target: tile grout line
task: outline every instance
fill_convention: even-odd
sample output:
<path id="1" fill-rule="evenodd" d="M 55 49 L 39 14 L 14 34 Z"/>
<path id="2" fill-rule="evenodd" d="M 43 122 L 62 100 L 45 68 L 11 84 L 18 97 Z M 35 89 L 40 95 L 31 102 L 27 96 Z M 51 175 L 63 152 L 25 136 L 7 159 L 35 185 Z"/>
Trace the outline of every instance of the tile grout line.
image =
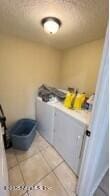
<path id="1" fill-rule="evenodd" d="M 48 165 L 49 167 L 52 171 L 58 167 L 58 166 L 64 162 L 64 160 L 61 161 L 58 165 L 53 168 L 52 168 L 46 159 L 42 152 L 41 153 L 44 159 Z"/>
<path id="2" fill-rule="evenodd" d="M 13 148 L 13 151 L 17 161 L 17 164 L 14 166 L 9 169 L 11 169 L 17 166 L 19 167 L 21 175 L 22 175 L 23 181 L 25 185 L 26 185 L 22 171 L 20 167 L 20 163 L 22 163 L 22 162 L 27 160 L 31 158 L 40 153 L 42 156 L 45 162 L 46 162 L 50 169 L 50 172 L 48 173 L 44 176 L 37 182 L 36 181 L 35 185 L 39 183 L 40 182 L 50 174 L 53 173 L 56 177 L 58 181 L 64 189 L 68 195 L 69 195 L 69 194 L 60 180 L 55 173 L 54 170 L 58 167 L 64 162 L 65 162 L 64 159 L 55 167 L 53 168 L 50 166 L 48 162 L 45 158 L 45 157 L 42 152 L 46 150 L 50 145 L 54 150 L 58 153 L 56 150 L 56 149 L 53 148 L 53 146 L 46 141 L 48 144 L 45 148 L 47 148 L 45 149 L 40 149 L 39 147 L 39 151 L 34 154 L 33 154 L 29 157 L 28 157 L 25 159 L 21 161 L 18 160 L 16 153 Z M 27 193 L 28 195 L 29 193 L 30 192 L 26 191 L 22 196 Z M 45 140 L 40 134 L 39 135 Z M 59 154 L 58 155 L 62 158 Z"/>
<path id="3" fill-rule="evenodd" d="M 21 177 L 22 175 L 24 186 L 25 184 L 24 178 L 21 171 L 21 170 L 19 166 L 19 163 L 14 151 L 14 150 L 13 148 L 13 152 L 15 156 L 17 164 L 14 166 L 8 169 L 8 173 L 9 175 L 9 171 L 14 168 L 18 166 L 20 171 Z M 26 193 L 26 192 L 22 194 L 19 195 L 22 196 Z M 11 193 L 10 192 L 10 194 L 11 194 Z"/>
<path id="4" fill-rule="evenodd" d="M 107 196 L 108 196 L 108 195 L 104 189 L 100 186 L 97 188 L 101 189 L 102 192 Z"/>
<path id="5" fill-rule="evenodd" d="M 58 181 L 67 194 L 69 196 L 69 194 L 59 179 L 56 175 L 55 173 L 54 170 L 58 168 L 64 161 L 63 159 L 53 170 L 51 167 L 48 162 L 45 158 L 43 154 L 41 153 L 43 157 L 47 163 L 50 168 L 52 169 L 51 173 L 54 173 L 54 174 L 56 177 Z M 47 174 L 47 176 L 48 176 L 48 175 Z M 45 178 L 45 177 L 44 176 L 44 178 Z"/>
<path id="6" fill-rule="evenodd" d="M 25 186 L 24 176 L 23 178 L 23 176 L 20 169 L 19 165 L 15 165 L 19 167 L 20 173 L 23 179 L 23 182 Z M 28 191 L 24 192 L 23 195 L 21 192 L 20 196 L 26 195 L 24 194 Z M 13 168 L 14 168 L 14 167 L 13 166 Z"/>
<path id="7" fill-rule="evenodd" d="M 46 149 L 40 149 L 39 147 L 39 151 L 34 154 L 32 154 L 32 155 L 28 157 L 23 160 L 19 161 L 17 157 L 16 152 L 14 150 L 13 148 L 14 154 L 15 155 L 18 162 L 19 163 L 20 163 L 26 160 L 31 158 L 32 157 L 36 155 L 40 152 L 45 151 L 49 146 L 51 144 L 47 143 L 49 144 L 45 147 Z M 41 137 L 42 137 L 42 136 L 41 135 Z M 43 137 L 43 139 L 44 139 L 44 138 Z"/>
<path id="8" fill-rule="evenodd" d="M 35 185 L 39 183 L 41 181 L 53 171 L 51 170 L 49 171 L 51 172 L 49 172 L 44 176 L 40 179 L 39 180 L 38 182 L 33 183 L 33 185 Z M 20 162 L 19 162 L 17 158 L 18 165 L 21 173 L 21 174 L 23 178 L 24 184 L 26 185 L 22 171 L 20 167 L 20 163 L 27 160 L 27 159 Z M 22 195 L 20 196 L 22 196 L 27 193 L 29 196 L 29 191 L 28 190 Z M 40 151 L 39 150 L 38 155 L 40 153 L 42 155 Z M 28 158 L 28 159 L 33 157 L 34 155 L 33 156 Z M 52 169 L 50 167 L 48 168 Z M 36 154 L 35 153 L 35 155 L 36 155 Z M 30 186 L 31 186 L 31 185 L 30 184 Z"/>
<path id="9" fill-rule="evenodd" d="M 69 169 L 69 171 L 70 169 L 73 174 L 74 176 L 75 174 L 75 176 L 78 180 L 78 177 L 74 172 L 72 169 L 64 159 L 64 162 L 67 166 Z"/>
<path id="10" fill-rule="evenodd" d="M 74 174 L 76 178 L 78 178 L 72 170 L 65 161 L 64 159 L 64 162 L 71 171 L 73 174 L 73 176 Z M 60 182 L 63 186 L 65 190 L 66 190 L 66 189 L 62 183 L 59 178 L 55 173 L 54 171 L 56 168 L 53 170 L 53 172 Z M 73 193 L 76 194 L 75 191 L 75 189 Z M 67 191 L 66 192 L 69 194 Z M 76 183 L 77 183 L 77 182 L 76 181 Z M 76 187 L 75 188 L 76 190 Z"/>
<path id="11" fill-rule="evenodd" d="M 46 146 L 46 149 L 45 149 L 40 150 L 39 148 L 39 151 L 35 153 L 24 159 L 19 161 L 17 157 L 16 153 L 13 148 L 13 152 L 15 156 L 17 163 L 13 166 L 9 168 L 8 169 L 8 170 L 12 169 L 18 165 L 19 164 L 31 158 L 40 153 L 41 153 L 43 157 L 44 157 L 42 153 L 42 151 L 44 151 L 50 146 Z"/>
<path id="12" fill-rule="evenodd" d="M 49 175 L 52 173 L 53 173 L 54 170 L 55 169 L 59 166 L 61 166 L 59 165 L 63 163 L 63 160 L 61 163 L 57 165 L 54 169 L 51 168 L 50 167 L 49 165 L 50 170 L 51 169 L 50 172 L 49 172 L 40 179 L 39 178 L 38 182 L 33 183 L 33 185 L 37 185 L 39 183 Z M 29 192 L 28 190 L 27 192 Z"/>
<path id="13" fill-rule="evenodd" d="M 18 162 L 17 164 L 9 168 L 8 167 L 8 171 L 9 171 L 15 167 L 18 166 Z"/>
<path id="14" fill-rule="evenodd" d="M 28 196 L 28 192 L 27 191 L 21 195 L 19 196 L 25 196 L 26 193 L 27 195 Z"/>
<path id="15" fill-rule="evenodd" d="M 60 181 L 58 177 L 57 177 L 54 171 L 56 168 L 57 170 L 57 166 L 58 167 L 65 161 L 63 159 L 58 165 L 52 169 L 48 162 L 45 158 L 43 154 L 42 153 L 41 151 L 41 153 L 42 155 L 44 159 L 48 165 L 51 170 L 51 172 L 49 174 L 42 178 L 42 180 L 40 180 L 37 184 L 45 178 L 51 173 L 54 173 L 54 174 L 56 177 L 58 181 L 63 188 L 67 194 L 69 196 L 69 194 L 63 185 Z"/>
<path id="16" fill-rule="evenodd" d="M 38 182 L 36 182 L 32 185 L 37 185 L 39 183 L 48 176 L 52 173 L 53 173 L 54 169 L 55 169 L 59 166 L 61 166 L 59 165 L 63 163 L 63 161 L 59 164 L 58 164 L 53 170 L 45 159 L 44 159 L 48 165 L 50 169 L 50 172 L 49 172 L 40 179 L 39 178 Z M 43 158 L 45 157 L 41 154 L 43 157 Z M 28 192 L 29 192 L 29 191 L 28 190 Z"/>
<path id="17" fill-rule="evenodd" d="M 19 169 L 24 183 L 24 185 L 26 185 L 23 174 L 21 170 L 19 162 L 17 158 L 18 157 L 16 157 Z M 25 195 L 27 191 L 25 192 L 21 195 L 21 196 Z M 15 154 L 15 156 L 16 156 L 16 155 Z"/>
<path id="18" fill-rule="evenodd" d="M 17 164 L 12 167 L 8 169 L 8 171 L 18 166 L 23 180 L 24 184 L 25 185 L 26 185 L 24 177 L 22 171 L 20 167 L 20 163 L 22 163 L 22 162 L 27 160 L 31 158 L 40 153 L 42 155 L 41 151 L 42 152 L 44 150 L 45 152 L 45 149 L 41 149 L 39 147 L 39 151 L 34 154 L 31 156 L 21 161 L 18 160 L 15 150 L 12 148 L 13 153 L 15 156 L 15 157 Z M 44 176 L 37 182 L 34 184 L 37 184 L 44 178 L 49 175 L 52 171 L 53 170 L 49 167 L 50 168 L 50 172 Z M 28 190 L 21 195 L 19 196 L 22 196 L 26 194 L 26 192 L 29 196 Z M 47 149 L 49 147 L 49 143 L 45 148 Z"/>
<path id="19" fill-rule="evenodd" d="M 77 176 L 75 174 L 65 161 L 62 157 L 58 154 L 62 159 L 62 160 L 58 165 L 53 168 L 50 166 L 48 162 L 45 158 L 45 157 L 42 152 L 44 151 L 45 153 L 45 151 L 49 146 L 47 146 L 46 149 L 38 150 L 40 151 L 30 156 L 23 160 L 19 161 L 17 157 L 15 151 L 14 154 L 16 158 L 17 164 L 8 169 L 8 170 L 12 169 L 21 163 L 39 154 L 40 152 L 41 154 L 50 168 L 52 171 L 56 169 L 60 164 L 64 162 L 72 172 L 73 174 L 73 175 Z M 50 144 L 51 148 L 52 146 Z M 14 151 L 14 150 L 13 149 L 13 151 Z M 56 152 L 57 152 L 57 151 L 56 150 Z"/>
<path id="20" fill-rule="evenodd" d="M 55 173 L 54 170 L 53 172 L 61 186 L 63 187 L 68 196 L 70 195 L 62 183 L 58 177 Z"/>
<path id="21" fill-rule="evenodd" d="M 19 164 L 20 163 L 21 163 L 31 158 L 39 153 L 41 151 L 37 152 L 34 154 L 24 159 L 19 161 L 17 157 L 17 159 Z M 15 153 L 16 158 L 17 156 Z"/>
<path id="22" fill-rule="evenodd" d="M 70 169 L 74 176 L 75 175 L 76 176 L 74 172 L 72 170 L 67 164 L 63 158 L 58 154 L 63 160 L 55 167 L 53 169 L 49 164 L 47 160 L 46 160 L 44 155 L 42 154 L 44 153 L 41 153 L 43 157 L 47 163 L 48 165 L 52 170 L 52 171 L 58 179 L 60 182 L 62 184 L 60 180 L 56 175 L 54 171 L 56 169 L 63 163 L 65 163 L 69 169 Z M 57 152 L 57 151 L 56 150 L 56 152 Z M 63 185 L 63 187 L 64 187 L 64 186 Z M 67 191 L 66 190 L 66 192 L 67 192 Z"/>
<path id="23" fill-rule="evenodd" d="M 15 155 L 14 150 L 15 149 L 11 148 L 13 152 L 13 156 L 14 155 L 16 160 L 16 164 L 14 166 L 8 167 L 8 168 L 8 172 L 11 168 L 12 169 L 18 165 L 17 159 Z M 10 150 L 8 149 L 6 150 L 5 150 L 6 155 L 7 165 L 8 166 L 8 162 L 7 155 L 8 151 L 7 153 L 6 151 Z"/>
<path id="24" fill-rule="evenodd" d="M 49 172 L 44 176 L 40 179 L 39 178 L 38 182 L 33 183 L 33 186 L 37 185 L 39 183 L 45 178 L 52 173 L 52 170 L 49 171 L 51 172 Z M 28 191 L 27 191 L 28 193 L 30 192 Z"/>
<path id="25" fill-rule="evenodd" d="M 16 153 L 14 152 L 14 149 L 13 149 L 13 152 L 16 158 L 17 164 L 11 167 L 11 168 L 8 168 L 8 171 L 16 167 L 19 166 L 21 174 L 22 172 L 20 167 L 20 165 L 22 162 L 27 161 L 28 159 L 30 159 L 36 155 L 40 153 L 43 156 L 41 152 L 42 152 L 44 149 L 43 150 L 39 150 L 40 151 L 25 159 L 21 161 L 18 160 L 18 158 L 17 158 Z M 52 171 L 52 168 L 49 167 L 51 170 Z M 25 181 L 23 177 L 24 183 L 25 183 Z M 49 147 L 47 146 L 46 148 Z M 44 157 L 43 158 L 44 158 Z M 22 176 L 23 176 L 23 175 Z"/>
<path id="26" fill-rule="evenodd" d="M 26 187 L 26 185 L 23 174 L 21 170 L 19 163 L 18 166 L 23 179 L 24 184 Z M 19 196 L 23 196 L 27 193 L 28 195 L 28 191 L 26 189 L 26 193 L 25 191 L 22 195 Z"/>
<path id="27" fill-rule="evenodd" d="M 64 161 L 65 163 L 64 158 L 56 167 L 52 168 L 49 164 L 47 160 L 46 160 L 44 155 L 43 155 L 42 151 L 46 151 L 44 149 L 43 150 L 39 150 L 39 152 L 37 154 L 40 153 L 41 153 L 41 154 L 43 158 L 44 159 L 51 170 L 49 173 L 42 177 L 39 181 L 32 185 L 35 185 L 39 183 L 50 174 L 53 173 L 54 173 L 54 174 L 56 177 L 58 181 L 68 195 L 69 195 L 69 194 L 65 188 L 64 186 L 56 175 L 54 171 L 56 168 L 57 170 L 57 166 L 58 168 Z M 34 155 L 24 160 L 20 162 L 19 163 L 18 158 L 17 161 L 18 161 L 18 165 L 22 162 L 28 159 L 33 157 L 35 155 L 36 155 L 35 153 Z M 24 176 L 23 178 L 25 184 Z M 49 146 L 46 147 L 46 148 L 47 149 Z M 20 168 L 21 174 L 22 172 Z M 52 147 L 51 144 L 50 146 Z M 59 154 L 59 156 L 60 156 L 60 155 Z M 23 176 L 23 173 L 22 175 Z M 27 192 L 28 192 L 28 191 L 27 190 Z"/>
<path id="28" fill-rule="evenodd" d="M 17 149 L 12 148 L 14 154 L 17 162 L 18 163 L 14 166 L 10 167 L 12 168 L 8 168 L 11 169 L 15 167 L 20 163 L 26 160 L 31 158 L 32 157 L 36 155 L 40 152 L 45 151 L 48 147 L 50 146 L 48 145 L 53 146 L 47 142 L 40 134 L 39 132 L 39 135 L 49 144 L 45 147 L 46 149 L 40 149 L 38 146 L 39 150 L 39 151 L 34 154 L 32 154 L 32 155 L 28 157 L 23 160 L 19 161 L 18 159 L 15 151 Z"/>
<path id="29" fill-rule="evenodd" d="M 51 170 L 53 171 L 62 163 L 64 162 L 71 171 L 73 174 L 74 176 L 75 174 L 76 178 L 78 177 L 76 175 L 71 168 L 66 162 L 63 158 L 59 153 L 60 152 L 56 152 L 58 151 L 54 148 L 54 146 L 48 143 L 55 151 L 58 155 L 59 156 L 61 157 L 62 161 L 63 162 L 59 163 L 54 169 Z M 45 157 L 42 152 L 43 151 L 42 149 L 41 153 L 44 158 L 49 166 L 50 167 L 51 167 L 48 162 L 45 158 Z M 41 137 L 42 137 L 42 136 L 41 135 Z M 45 141 L 45 138 L 44 139 Z M 48 147 L 49 147 L 49 146 L 48 145 Z M 45 150 L 44 149 L 44 151 L 45 151 Z"/>
<path id="30" fill-rule="evenodd" d="M 72 174 L 76 176 L 74 177 L 78 178 L 76 175 L 68 165 L 64 159 L 64 162 L 67 166 L 69 169 L 70 171 L 71 169 Z M 55 173 L 54 171 L 53 171 L 55 175 L 63 186 L 65 190 L 66 190 L 66 189 L 58 177 Z M 76 194 L 75 192 L 76 188 L 75 186 L 75 189 L 73 193 Z M 70 194 L 66 191 L 68 194 L 68 195 Z M 55 170 L 55 169 L 54 168 L 54 170 Z M 76 179 L 76 180 L 77 180 L 78 179 Z M 77 181 L 76 182 L 77 184 Z"/>
<path id="31" fill-rule="evenodd" d="M 45 149 L 41 150 L 40 150 L 34 154 L 28 157 L 23 160 L 19 161 L 16 154 L 15 154 L 18 164 L 19 164 L 35 156 L 43 151 Z M 47 147 L 46 146 L 46 148 L 47 148 Z"/>

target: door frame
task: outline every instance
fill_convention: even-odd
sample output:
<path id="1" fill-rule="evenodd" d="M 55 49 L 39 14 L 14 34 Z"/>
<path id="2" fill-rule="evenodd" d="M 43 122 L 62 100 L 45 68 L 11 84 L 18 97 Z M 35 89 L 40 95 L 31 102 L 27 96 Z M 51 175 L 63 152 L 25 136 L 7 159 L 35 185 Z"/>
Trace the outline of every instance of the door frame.
<path id="1" fill-rule="evenodd" d="M 109 166 L 108 154 L 108 139 L 109 119 L 109 111 L 108 107 L 109 99 L 108 101 L 109 94 L 108 90 L 109 86 L 109 56 L 109 29 L 107 28 L 103 52 L 101 63 L 101 67 L 99 71 L 98 81 L 97 82 L 95 98 L 94 103 L 91 120 L 90 122 L 89 129 L 91 132 L 91 136 L 86 138 L 85 148 L 83 157 L 78 181 L 76 190 L 76 194 L 79 196 L 92 196 L 95 192 L 97 188 L 105 174 Z M 107 149 L 105 151 L 104 146 L 107 145 Z"/>

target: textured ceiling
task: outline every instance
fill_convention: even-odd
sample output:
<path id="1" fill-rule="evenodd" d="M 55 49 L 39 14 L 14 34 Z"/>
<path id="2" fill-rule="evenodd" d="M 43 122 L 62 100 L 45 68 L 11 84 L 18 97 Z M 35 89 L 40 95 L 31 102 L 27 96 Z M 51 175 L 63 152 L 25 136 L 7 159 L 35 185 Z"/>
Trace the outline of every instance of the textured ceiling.
<path id="1" fill-rule="evenodd" d="M 82 44 L 82 43 L 98 39 L 104 36 L 106 30 L 108 15 L 108 0 L 0 0 L 0 32 L 6 33 L 22 37 L 31 40 L 39 42 L 48 44 L 57 48 L 62 49 L 70 47 L 76 45 Z M 62 26 L 57 33 L 53 35 L 49 35 L 44 32 L 42 27 L 40 23 L 41 19 L 48 16 L 53 16 L 59 18 L 62 22 Z"/>

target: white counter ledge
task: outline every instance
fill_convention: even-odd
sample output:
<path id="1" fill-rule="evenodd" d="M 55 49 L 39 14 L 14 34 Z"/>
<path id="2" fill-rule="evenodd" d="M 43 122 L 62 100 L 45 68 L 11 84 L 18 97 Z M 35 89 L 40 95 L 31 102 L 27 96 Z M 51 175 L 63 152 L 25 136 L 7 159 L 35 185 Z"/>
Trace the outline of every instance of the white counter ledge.
<path id="1" fill-rule="evenodd" d="M 82 110 L 84 109 L 80 110 L 75 110 L 66 108 L 63 104 L 64 103 L 58 102 L 55 103 L 50 101 L 51 102 L 43 102 L 54 107 L 60 110 L 61 110 L 77 120 L 83 123 L 88 126 L 90 121 L 91 116 L 91 112 L 87 110 Z M 43 100 L 39 97 L 37 97 L 37 99 L 42 101 Z"/>

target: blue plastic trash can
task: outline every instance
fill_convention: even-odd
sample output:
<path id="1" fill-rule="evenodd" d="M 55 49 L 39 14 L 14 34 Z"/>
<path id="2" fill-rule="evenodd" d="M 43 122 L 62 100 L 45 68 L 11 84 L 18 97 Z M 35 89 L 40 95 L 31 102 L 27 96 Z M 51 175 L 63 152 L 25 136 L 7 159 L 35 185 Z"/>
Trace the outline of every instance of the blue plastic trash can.
<path id="1" fill-rule="evenodd" d="M 18 121 L 14 124 L 10 130 L 10 136 L 12 143 L 13 148 L 21 150 L 28 150 L 31 145 L 34 138 L 36 134 L 37 129 L 38 125 L 37 127 L 37 122 L 35 120 L 27 119 L 22 119 Z"/>

